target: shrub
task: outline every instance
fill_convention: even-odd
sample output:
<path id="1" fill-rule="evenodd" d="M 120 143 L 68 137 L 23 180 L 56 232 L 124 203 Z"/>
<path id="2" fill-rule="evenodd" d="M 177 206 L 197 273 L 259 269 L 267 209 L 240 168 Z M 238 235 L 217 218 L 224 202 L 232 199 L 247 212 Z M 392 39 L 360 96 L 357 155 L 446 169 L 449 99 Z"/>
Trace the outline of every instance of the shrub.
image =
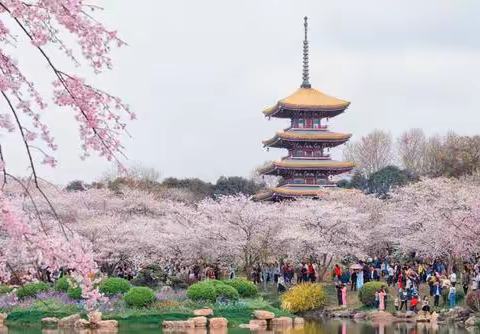
<path id="1" fill-rule="evenodd" d="M 18 288 L 16 293 L 18 298 L 31 297 L 35 297 L 38 293 L 43 292 L 45 292 L 49 290 L 49 288 L 47 284 L 43 282 L 38 282 L 40 283 L 30 283 L 26 284 L 22 287 Z"/>
<path id="2" fill-rule="evenodd" d="M 469 308 L 476 312 L 480 312 L 480 290 L 474 290 L 469 293 L 466 298 L 466 303 Z"/>
<path id="3" fill-rule="evenodd" d="M 0 285 L 0 295 L 3 294 L 7 294 L 9 293 L 14 289 L 12 288 L 7 285 Z"/>
<path id="4" fill-rule="evenodd" d="M 187 289 L 188 287 L 188 283 L 186 282 L 181 278 L 177 276 L 169 276 L 168 279 L 172 288 L 176 290 L 181 289 Z"/>
<path id="5" fill-rule="evenodd" d="M 220 284 L 215 287 L 216 291 L 216 298 L 221 297 L 225 298 L 229 300 L 238 300 L 239 298 L 239 294 L 237 290 L 233 287 L 222 283 L 223 284 Z"/>
<path id="6" fill-rule="evenodd" d="M 189 287 L 187 291 L 187 295 L 190 299 L 194 300 L 198 300 L 215 301 L 217 294 L 215 285 L 214 281 L 203 281 L 194 284 Z"/>
<path id="7" fill-rule="evenodd" d="M 223 283 L 231 286 L 235 288 L 238 292 L 241 297 L 246 298 L 255 296 L 258 292 L 256 285 L 249 281 L 245 280 L 237 279 L 233 279 L 235 280 L 226 280 L 222 281 Z"/>
<path id="8" fill-rule="evenodd" d="M 321 285 L 317 284 L 307 283 L 303 283 L 295 286 L 286 292 L 282 297 L 282 309 L 286 311 L 294 313 L 297 312 L 302 312 L 321 308 L 326 305 L 326 297 L 323 289 Z"/>
<path id="9" fill-rule="evenodd" d="M 70 298 L 78 300 L 82 298 L 82 291 L 81 287 L 72 287 L 72 286 L 68 288 L 67 293 L 67 294 Z"/>
<path id="10" fill-rule="evenodd" d="M 56 291 L 60 291 L 67 292 L 70 286 L 70 281 L 68 280 L 72 279 L 68 276 L 64 276 L 62 277 L 56 281 L 54 287 Z"/>
<path id="11" fill-rule="evenodd" d="M 138 307 L 143 307 L 150 306 L 155 301 L 155 296 L 153 290 L 147 287 L 132 287 L 126 294 L 124 299 L 127 304 L 131 306 Z"/>
<path id="12" fill-rule="evenodd" d="M 359 290 L 358 295 L 361 302 L 366 306 L 375 306 L 375 292 L 379 290 L 384 286 L 387 290 L 386 285 L 384 282 L 372 281 L 374 282 L 369 282 L 364 284 Z"/>
<path id="13" fill-rule="evenodd" d="M 161 283 L 165 283 L 167 280 L 167 275 L 161 267 L 157 265 L 148 265 L 148 266 L 140 270 L 137 276 L 132 281 L 133 286 L 145 286 L 149 287 L 153 289 L 157 288 Z"/>
<path id="14" fill-rule="evenodd" d="M 125 279 L 121 278 L 108 278 L 101 282 L 99 289 L 100 292 L 107 296 L 113 296 L 120 293 L 125 293 L 129 291 L 131 287 L 131 285 L 129 281 Z"/>

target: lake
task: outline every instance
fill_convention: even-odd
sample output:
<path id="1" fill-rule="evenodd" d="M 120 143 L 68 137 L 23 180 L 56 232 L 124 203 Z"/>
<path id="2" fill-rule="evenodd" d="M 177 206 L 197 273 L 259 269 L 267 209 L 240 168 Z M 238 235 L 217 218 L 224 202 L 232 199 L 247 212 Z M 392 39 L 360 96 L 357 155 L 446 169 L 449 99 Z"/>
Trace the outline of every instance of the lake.
<path id="1" fill-rule="evenodd" d="M 465 334 L 472 333 L 463 328 L 458 327 L 451 325 L 442 325 L 434 326 L 427 324 L 399 323 L 387 325 L 351 322 L 352 321 L 333 320 L 329 320 L 324 322 L 306 322 L 303 328 L 288 329 L 280 332 L 287 334 Z M 47 329 L 42 330 L 37 328 L 8 328 L 4 327 L 0 329 L 0 334 L 104 334 L 105 332 L 90 330 L 80 330 L 80 331 L 68 329 L 57 330 Z M 160 326 L 132 325 L 130 326 L 121 326 L 118 332 L 120 334 L 158 334 L 162 332 Z M 228 334 L 248 334 L 250 330 L 233 328 L 228 330 Z M 194 330 L 186 332 L 189 334 L 206 334 L 207 330 Z M 209 334 L 227 334 L 227 331 L 219 330 L 221 331 L 210 331 Z M 263 331 L 266 333 L 275 333 L 272 331 Z M 480 334 L 479 329 L 474 332 Z M 175 333 L 170 331 L 163 333 Z"/>

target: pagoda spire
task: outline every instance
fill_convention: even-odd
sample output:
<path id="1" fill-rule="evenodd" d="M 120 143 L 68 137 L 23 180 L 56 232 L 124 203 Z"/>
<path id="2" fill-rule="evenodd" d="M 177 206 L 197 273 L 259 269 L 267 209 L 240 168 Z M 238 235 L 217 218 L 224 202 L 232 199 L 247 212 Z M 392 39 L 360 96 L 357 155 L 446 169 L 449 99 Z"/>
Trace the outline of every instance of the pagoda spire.
<path id="1" fill-rule="evenodd" d="M 301 87 L 302 88 L 311 88 L 311 84 L 309 82 L 309 45 L 307 33 L 308 31 L 308 18 L 306 15 L 304 18 L 305 38 L 303 42 L 303 81 Z"/>

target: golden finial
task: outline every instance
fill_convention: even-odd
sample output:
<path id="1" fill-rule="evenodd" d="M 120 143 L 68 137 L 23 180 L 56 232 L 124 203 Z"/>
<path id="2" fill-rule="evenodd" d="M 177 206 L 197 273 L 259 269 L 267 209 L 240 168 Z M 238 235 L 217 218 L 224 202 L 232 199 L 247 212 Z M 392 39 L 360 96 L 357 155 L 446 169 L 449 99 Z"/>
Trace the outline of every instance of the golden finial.
<path id="1" fill-rule="evenodd" d="M 301 87 L 302 88 L 311 88 L 311 86 L 309 82 L 309 55 L 308 34 L 308 18 L 306 15 L 304 18 L 305 38 L 303 42 L 303 81 Z"/>

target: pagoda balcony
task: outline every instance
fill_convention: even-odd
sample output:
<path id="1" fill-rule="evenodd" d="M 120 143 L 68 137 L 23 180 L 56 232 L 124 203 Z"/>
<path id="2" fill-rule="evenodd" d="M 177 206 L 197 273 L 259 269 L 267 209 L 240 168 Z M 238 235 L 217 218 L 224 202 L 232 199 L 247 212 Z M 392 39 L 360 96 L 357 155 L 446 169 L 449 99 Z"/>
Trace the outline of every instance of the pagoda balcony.
<path id="1" fill-rule="evenodd" d="M 298 156 L 288 155 L 281 158 L 281 160 L 289 159 L 308 160 L 331 160 L 331 156 L 329 153 L 328 155 L 318 156 Z"/>

